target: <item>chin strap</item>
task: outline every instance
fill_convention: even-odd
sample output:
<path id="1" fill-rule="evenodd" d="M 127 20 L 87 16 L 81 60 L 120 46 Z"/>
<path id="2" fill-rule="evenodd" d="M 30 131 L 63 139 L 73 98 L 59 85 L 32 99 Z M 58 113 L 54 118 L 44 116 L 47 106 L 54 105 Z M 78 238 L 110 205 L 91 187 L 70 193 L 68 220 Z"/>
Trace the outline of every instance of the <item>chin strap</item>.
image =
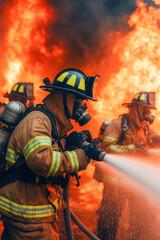
<path id="1" fill-rule="evenodd" d="M 137 107 L 136 105 L 138 116 L 141 123 L 143 121 L 140 116 L 138 105 L 137 103 Z"/>
<path id="2" fill-rule="evenodd" d="M 65 92 L 63 95 L 63 103 L 66 117 L 69 119 L 70 119 L 70 116 L 68 112 L 67 101 L 67 95 Z"/>

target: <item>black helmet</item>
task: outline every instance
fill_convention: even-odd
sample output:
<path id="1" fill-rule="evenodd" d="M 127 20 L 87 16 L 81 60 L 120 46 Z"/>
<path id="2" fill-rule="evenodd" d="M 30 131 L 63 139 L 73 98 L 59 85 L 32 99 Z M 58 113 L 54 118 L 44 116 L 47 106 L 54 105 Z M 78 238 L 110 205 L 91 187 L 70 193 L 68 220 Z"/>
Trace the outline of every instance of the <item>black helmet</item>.
<path id="1" fill-rule="evenodd" d="M 132 102 L 130 103 L 123 103 L 122 106 L 125 106 L 130 107 L 135 104 L 144 105 L 142 106 L 148 107 L 154 109 L 156 109 L 155 104 L 155 92 L 140 92 L 136 94 L 133 98 Z"/>
<path id="2" fill-rule="evenodd" d="M 90 99 L 94 101 L 96 101 L 98 100 L 93 98 L 93 97 L 98 79 L 99 79 L 99 76 L 98 75 L 92 76 L 86 76 L 82 71 L 72 68 L 67 68 L 69 69 L 65 69 L 59 73 L 57 75 L 54 80 L 52 84 L 48 78 L 44 79 L 43 81 L 45 84 L 45 86 L 40 86 L 40 88 L 42 88 L 47 91 L 52 92 L 53 90 L 54 89 L 71 93 L 73 93 L 82 97 L 85 99 Z"/>
<path id="3" fill-rule="evenodd" d="M 27 83 L 29 82 L 25 83 L 19 82 L 20 83 L 16 83 L 13 87 L 10 93 L 8 93 L 4 94 L 4 97 L 11 98 L 18 97 L 16 96 L 21 97 L 25 99 L 33 100 L 35 99 L 33 95 L 33 83 Z"/>

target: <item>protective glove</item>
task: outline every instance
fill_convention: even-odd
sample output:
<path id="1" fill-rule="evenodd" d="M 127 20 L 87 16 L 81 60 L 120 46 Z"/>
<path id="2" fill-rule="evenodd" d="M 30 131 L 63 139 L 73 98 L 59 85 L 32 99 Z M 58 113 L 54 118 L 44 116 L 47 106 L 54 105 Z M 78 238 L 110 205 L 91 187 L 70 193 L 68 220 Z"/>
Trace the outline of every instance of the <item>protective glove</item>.
<path id="1" fill-rule="evenodd" d="M 84 140 L 88 142 L 88 143 L 92 143 L 92 136 L 89 130 L 84 130 L 79 133 L 85 134 L 84 135 Z"/>
<path id="2" fill-rule="evenodd" d="M 66 140 L 66 148 L 67 150 L 71 150 L 75 148 L 82 148 L 82 146 L 85 140 L 84 139 L 84 134 L 81 132 L 74 131 L 70 133 Z"/>
<path id="3" fill-rule="evenodd" d="M 106 155 L 104 151 L 98 148 L 96 148 L 96 146 L 92 144 L 83 144 L 82 150 L 83 149 L 86 155 L 89 159 L 92 159 L 98 161 L 102 161 L 105 155 Z"/>

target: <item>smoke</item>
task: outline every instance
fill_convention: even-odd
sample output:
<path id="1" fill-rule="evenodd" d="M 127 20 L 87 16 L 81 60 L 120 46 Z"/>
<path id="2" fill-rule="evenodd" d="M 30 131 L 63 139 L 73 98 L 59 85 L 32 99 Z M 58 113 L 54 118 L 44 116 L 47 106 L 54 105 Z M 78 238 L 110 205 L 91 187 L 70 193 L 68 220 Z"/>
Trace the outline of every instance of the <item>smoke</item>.
<path id="1" fill-rule="evenodd" d="M 98 60 L 100 60 L 103 54 L 103 47 L 104 37 L 111 32 L 123 30 L 128 31 L 131 29 L 128 26 L 127 21 L 130 15 L 135 11 L 136 7 L 135 0 L 128 1 L 118 0 L 113 1 L 111 0 L 99 0 L 101 1 L 93 0 L 83 0 L 79 1 L 71 0 L 64 1 L 66 0 L 59 1 L 53 0 L 49 0 L 50 6 L 51 4 L 56 11 L 56 20 L 49 28 L 50 38 L 48 42 L 48 46 L 51 46 L 54 42 L 57 46 L 61 40 L 62 41 L 66 50 L 65 55 L 63 61 L 63 65 L 81 67 L 85 66 L 89 62 L 95 62 Z M 107 38 L 106 40 L 106 49 L 107 47 Z"/>

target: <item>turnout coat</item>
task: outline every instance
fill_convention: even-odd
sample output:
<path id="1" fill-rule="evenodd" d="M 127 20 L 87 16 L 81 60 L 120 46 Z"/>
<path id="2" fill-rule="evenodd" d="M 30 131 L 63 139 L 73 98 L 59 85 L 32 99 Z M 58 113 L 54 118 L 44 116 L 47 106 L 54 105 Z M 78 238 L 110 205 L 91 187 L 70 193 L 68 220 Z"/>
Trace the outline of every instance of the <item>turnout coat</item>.
<path id="1" fill-rule="evenodd" d="M 45 178 L 52 177 L 65 173 L 69 173 L 79 171 L 85 169 L 88 163 L 85 153 L 82 149 L 77 149 L 73 151 L 65 151 L 65 138 L 60 139 L 61 145 L 61 150 L 57 142 L 51 136 L 51 122 L 45 113 L 38 111 L 33 111 L 28 114 L 18 125 L 11 135 L 7 149 L 6 159 L 7 163 L 7 168 L 9 168 L 18 161 L 22 161 L 20 157 L 23 156 L 23 160 L 38 179 L 40 176 Z M 59 197 L 57 187 L 37 182 L 18 180 L 5 186 L 0 189 L 0 213 L 8 218 L 24 223 L 53 222 L 55 213 L 58 207 Z M 45 107 L 51 111 L 55 119 L 59 136 L 64 137 L 73 127 L 69 119 L 65 116 L 63 104 L 63 98 L 61 94 L 54 93 L 47 96 L 43 101 Z M 67 103 L 70 115 L 72 115 L 74 101 L 75 95 L 71 94 L 67 94 Z"/>

